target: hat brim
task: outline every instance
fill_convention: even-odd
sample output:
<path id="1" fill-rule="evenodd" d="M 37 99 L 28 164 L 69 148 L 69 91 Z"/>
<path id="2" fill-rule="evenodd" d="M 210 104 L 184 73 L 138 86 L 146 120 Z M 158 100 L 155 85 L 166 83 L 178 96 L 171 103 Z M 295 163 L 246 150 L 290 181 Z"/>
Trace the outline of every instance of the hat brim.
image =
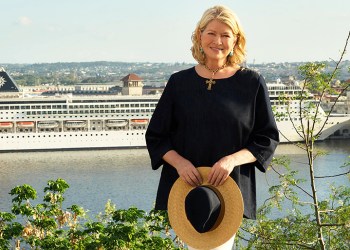
<path id="1" fill-rule="evenodd" d="M 201 249 L 209 249 L 217 247 L 228 241 L 237 231 L 242 221 L 244 208 L 242 196 L 239 188 L 235 182 L 231 177 L 228 177 L 224 184 L 216 187 L 211 185 L 207 182 L 211 167 L 198 167 L 197 169 L 201 175 L 203 180 L 202 186 L 208 186 L 217 193 L 221 201 L 221 212 L 216 224 L 210 231 L 203 233 L 197 232 L 187 218 L 185 210 L 185 199 L 187 195 L 194 187 L 189 185 L 180 178 L 178 178 L 171 189 L 168 201 L 168 213 L 170 223 L 174 231 L 179 238 L 188 245 L 194 248 Z"/>

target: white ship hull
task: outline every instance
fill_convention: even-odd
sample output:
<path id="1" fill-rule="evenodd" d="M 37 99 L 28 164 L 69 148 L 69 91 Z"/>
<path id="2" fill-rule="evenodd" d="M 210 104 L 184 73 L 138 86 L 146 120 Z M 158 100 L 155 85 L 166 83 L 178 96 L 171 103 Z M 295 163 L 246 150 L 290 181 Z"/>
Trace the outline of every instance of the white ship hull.
<path id="1" fill-rule="evenodd" d="M 14 151 L 37 150 L 48 150 L 71 149 L 107 148 L 113 148 L 146 147 L 144 135 L 146 130 L 138 130 L 137 132 L 123 131 L 110 131 L 88 132 L 79 132 L 75 133 L 69 132 L 65 132 L 37 133 L 16 134 L 12 133 L 6 134 L 4 138 L 1 138 L 0 151 Z"/>
<path id="2" fill-rule="evenodd" d="M 144 147 L 146 146 L 145 137 L 146 128 L 141 130 L 115 131 L 98 131 L 76 132 L 61 132 L 39 133 L 11 133 L 1 134 L 0 152 L 8 151 L 45 150 L 91 149 L 114 148 L 131 148 Z M 280 139 L 282 143 L 302 141 L 302 137 L 296 133 L 291 122 L 287 121 L 277 123 L 280 133 Z M 319 140 L 323 140 L 345 125 L 349 123 L 350 117 L 336 117 L 336 124 L 329 125 L 325 127 L 319 139 Z"/>
<path id="3" fill-rule="evenodd" d="M 326 139 L 333 134 L 338 130 L 346 126 L 350 126 L 350 116 L 340 116 L 336 117 L 329 117 L 329 118 L 326 124 L 323 128 L 321 133 L 317 140 L 321 141 Z M 290 121 L 280 121 L 276 123 L 280 133 L 280 142 L 282 143 L 295 142 L 303 141 L 304 140 L 303 135 L 304 134 L 296 132 L 296 129 Z M 321 128 L 321 124 L 323 123 L 319 123 L 319 124 L 315 126 L 314 133 L 313 132 L 314 136 Z M 294 125 L 298 126 L 297 124 Z"/>
<path id="4" fill-rule="evenodd" d="M 2 87 L 0 88 L 0 152 L 6 151 L 80 149 L 103 148 L 145 147 L 145 133 L 150 119 L 159 99 L 160 95 L 146 95 L 138 96 L 134 95 L 84 96 L 74 96 L 70 95 L 26 97 L 20 93 L 16 85 L 5 72 L 0 70 L 0 74 L 2 81 Z M 281 142 L 294 142 L 304 140 L 297 132 L 288 117 L 277 122 Z M 350 121 L 350 116 L 331 116 L 327 122 L 319 139 L 323 140 Z M 276 105 L 279 112 L 285 113 L 285 107 L 277 104 L 279 93 L 301 91 L 300 88 L 281 85 L 269 85 L 269 91 L 272 105 Z M 137 81 L 135 82 L 126 82 L 125 86 L 143 86 Z M 298 116 L 291 119 L 298 121 Z M 1 93 L 2 88 L 8 90 Z M 297 105 L 290 107 L 297 109 Z M 324 117 L 324 113 L 319 113 Z"/>

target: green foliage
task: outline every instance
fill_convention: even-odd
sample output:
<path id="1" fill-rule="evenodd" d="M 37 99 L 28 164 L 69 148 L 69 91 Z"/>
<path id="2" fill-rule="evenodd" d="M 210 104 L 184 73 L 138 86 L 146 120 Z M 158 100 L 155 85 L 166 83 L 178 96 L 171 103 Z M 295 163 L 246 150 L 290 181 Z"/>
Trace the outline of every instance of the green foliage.
<path id="1" fill-rule="evenodd" d="M 323 237 L 326 249 L 347 249 L 350 242 L 350 186 L 340 186 L 330 185 L 329 190 L 329 196 L 317 204 L 321 218 L 321 225 L 318 224 L 314 213 L 314 206 L 311 191 L 303 189 L 301 185 L 306 180 L 297 178 L 297 171 L 292 171 L 289 166 L 288 159 L 282 157 L 274 160 L 269 172 L 274 171 L 280 178 L 279 184 L 270 186 L 269 190 L 270 196 L 258 210 L 257 220 L 244 220 L 237 238 L 240 240 L 236 243 L 239 249 L 322 249 L 318 237 L 318 231 L 319 227 L 323 228 Z M 276 208 L 283 212 L 282 216 L 275 216 Z"/>
<path id="2" fill-rule="evenodd" d="M 10 194 L 14 196 L 13 201 L 12 213 L 4 212 L 0 212 L 0 249 L 10 249 L 28 246 L 33 249 L 96 249 L 100 250 L 105 249 L 118 249 L 122 250 L 127 249 L 184 249 L 183 243 L 175 236 L 171 236 L 167 212 L 152 210 L 148 213 L 133 207 L 117 210 L 115 205 L 109 200 L 106 204 L 104 212 L 99 214 L 95 220 L 88 218 L 85 210 L 77 205 L 73 205 L 66 209 L 62 209 L 62 203 L 64 199 L 63 193 L 70 187 L 62 178 L 55 180 L 49 180 L 44 190 L 45 194 L 43 198 L 43 203 L 34 206 L 28 201 L 36 199 L 36 191 L 31 186 L 27 185 L 18 186 L 11 190 Z M 16 216 L 21 216 L 19 221 Z"/>

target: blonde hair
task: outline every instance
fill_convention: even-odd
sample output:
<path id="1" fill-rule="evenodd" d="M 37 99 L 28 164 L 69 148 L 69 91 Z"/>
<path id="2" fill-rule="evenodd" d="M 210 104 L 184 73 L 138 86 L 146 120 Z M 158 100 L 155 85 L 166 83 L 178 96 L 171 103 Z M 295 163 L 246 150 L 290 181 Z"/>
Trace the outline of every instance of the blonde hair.
<path id="1" fill-rule="evenodd" d="M 233 33 L 236 38 L 236 42 L 233 51 L 233 56 L 228 56 L 227 64 L 230 65 L 236 64 L 240 64 L 245 61 L 246 51 L 245 53 L 246 40 L 244 32 L 240 24 L 238 17 L 229 8 L 222 6 L 215 6 L 205 11 L 202 17 L 198 23 L 192 35 L 192 41 L 193 45 L 191 48 L 192 54 L 194 58 L 197 62 L 201 64 L 205 64 L 205 55 L 200 49 L 200 38 L 201 34 L 205 29 L 207 27 L 208 23 L 215 19 L 227 25 L 231 28 Z"/>

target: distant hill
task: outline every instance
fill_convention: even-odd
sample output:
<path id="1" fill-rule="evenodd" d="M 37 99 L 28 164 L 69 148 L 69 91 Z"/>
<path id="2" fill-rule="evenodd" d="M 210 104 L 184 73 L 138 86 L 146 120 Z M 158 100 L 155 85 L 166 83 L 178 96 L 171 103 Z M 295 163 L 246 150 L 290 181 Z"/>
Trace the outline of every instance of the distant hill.
<path id="1" fill-rule="evenodd" d="M 119 62 L 97 61 L 95 62 L 67 62 L 47 63 L 25 64 L 0 64 L 13 78 L 19 85 L 58 84 L 72 84 L 88 82 L 104 83 L 107 82 L 119 82 L 121 78 L 132 72 L 141 77 L 146 85 L 164 85 L 171 75 L 175 72 L 192 67 L 196 64 L 182 63 L 161 63 L 139 62 Z M 268 82 L 275 81 L 278 79 L 288 79 L 291 75 L 298 80 L 298 67 L 305 62 L 295 62 L 289 63 L 275 63 L 253 64 L 247 65 L 247 67 L 257 70 L 263 75 Z M 340 73 L 339 71 L 338 79 L 342 81 L 350 79 L 349 66 L 350 68 L 350 60 L 342 62 Z M 326 62 L 330 66 L 329 71 L 334 67 L 334 62 Z"/>

